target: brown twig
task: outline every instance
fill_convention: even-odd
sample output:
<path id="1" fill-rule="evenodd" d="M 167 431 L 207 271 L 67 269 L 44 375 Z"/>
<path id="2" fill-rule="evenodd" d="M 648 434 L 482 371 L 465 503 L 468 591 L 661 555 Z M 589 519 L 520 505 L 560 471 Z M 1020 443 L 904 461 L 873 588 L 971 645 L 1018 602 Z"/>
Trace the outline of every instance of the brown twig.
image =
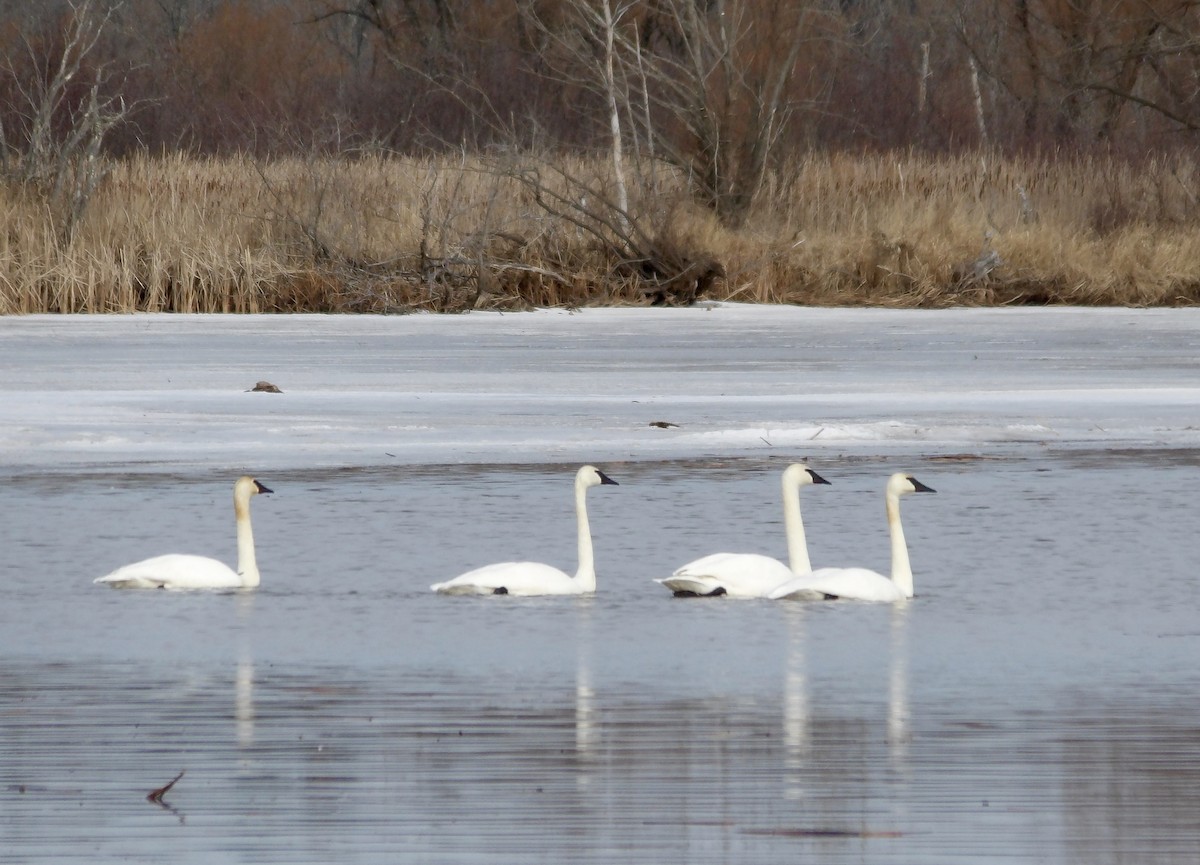
<path id="1" fill-rule="evenodd" d="M 159 788 L 153 790 L 147 795 L 146 800 L 164 807 L 170 807 L 163 800 L 164 795 L 185 775 L 185 770 L 181 770 L 170 782 Z"/>

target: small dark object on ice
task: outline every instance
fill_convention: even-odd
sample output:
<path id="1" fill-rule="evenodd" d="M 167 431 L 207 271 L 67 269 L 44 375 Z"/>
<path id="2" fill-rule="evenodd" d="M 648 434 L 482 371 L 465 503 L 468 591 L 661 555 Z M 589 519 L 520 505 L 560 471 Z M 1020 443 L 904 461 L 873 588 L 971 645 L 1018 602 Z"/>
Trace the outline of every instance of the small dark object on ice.
<path id="1" fill-rule="evenodd" d="M 165 785 L 150 792 L 147 796 L 147 801 L 167 807 L 168 807 L 163 800 L 164 795 L 185 775 L 185 770 L 181 770 L 181 772 Z"/>
<path id="2" fill-rule="evenodd" d="M 653 421 L 648 425 L 662 429 L 673 428 L 679 428 L 678 424 L 665 421 Z"/>
<path id="3" fill-rule="evenodd" d="M 254 387 L 246 392 L 258 392 L 279 393 L 283 393 L 279 387 L 267 381 L 263 380 L 257 382 Z"/>

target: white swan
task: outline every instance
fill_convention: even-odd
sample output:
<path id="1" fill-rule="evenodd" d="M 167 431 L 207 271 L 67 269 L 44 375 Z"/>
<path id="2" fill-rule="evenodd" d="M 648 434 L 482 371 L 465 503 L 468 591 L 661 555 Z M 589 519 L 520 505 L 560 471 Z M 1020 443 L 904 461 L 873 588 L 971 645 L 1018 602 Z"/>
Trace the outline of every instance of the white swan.
<path id="1" fill-rule="evenodd" d="M 588 487 L 618 484 L 594 466 L 585 465 L 576 472 L 574 487 L 578 542 L 578 569 L 574 577 L 552 566 L 535 562 L 508 562 L 489 565 L 470 571 L 450 580 L 432 585 L 431 589 L 438 593 L 456 595 L 481 595 L 504 594 L 524 596 L 589 594 L 595 592 L 596 586 L 592 541 L 585 503 L 585 494 Z"/>
<path id="2" fill-rule="evenodd" d="M 681 567 L 670 577 L 656 580 L 678 596 L 711 596 L 724 595 L 737 598 L 761 598 L 782 583 L 812 570 L 808 554 L 800 508 L 799 491 L 803 485 L 830 483 L 803 464 L 796 463 L 789 466 L 782 474 L 782 492 L 784 516 L 790 567 L 771 557 L 759 554 L 717 553 L 695 560 Z"/>
<path id="3" fill-rule="evenodd" d="M 892 602 L 914 597 L 913 575 L 899 514 L 899 501 L 901 496 L 915 492 L 936 492 L 910 475 L 897 472 L 889 478 L 885 493 L 886 510 L 891 542 L 892 573 L 890 578 L 865 568 L 822 568 L 778 586 L 768 596 L 773 599 L 791 599 L 808 600 L 843 599 L 884 602 Z"/>
<path id="4" fill-rule="evenodd" d="M 234 484 L 234 504 L 237 532 L 238 568 L 236 572 L 219 560 L 203 556 L 183 554 L 169 554 L 151 558 L 122 567 L 107 575 L 94 579 L 95 583 L 108 585 L 114 588 L 160 588 L 181 590 L 197 589 L 253 588 L 260 584 L 260 574 L 257 566 L 249 510 L 250 499 L 253 495 L 273 492 L 253 478 L 243 475 Z"/>

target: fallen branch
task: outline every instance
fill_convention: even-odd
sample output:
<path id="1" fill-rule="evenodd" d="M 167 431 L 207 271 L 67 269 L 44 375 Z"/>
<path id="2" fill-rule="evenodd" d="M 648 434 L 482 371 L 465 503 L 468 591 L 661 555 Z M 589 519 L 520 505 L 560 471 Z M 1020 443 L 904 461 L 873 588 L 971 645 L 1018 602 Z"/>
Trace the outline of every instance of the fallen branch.
<path id="1" fill-rule="evenodd" d="M 160 805 L 164 807 L 170 807 L 163 800 L 164 795 L 185 775 L 185 770 L 181 770 L 179 774 L 173 778 L 170 782 L 161 787 L 151 791 L 147 796 L 147 801 Z"/>

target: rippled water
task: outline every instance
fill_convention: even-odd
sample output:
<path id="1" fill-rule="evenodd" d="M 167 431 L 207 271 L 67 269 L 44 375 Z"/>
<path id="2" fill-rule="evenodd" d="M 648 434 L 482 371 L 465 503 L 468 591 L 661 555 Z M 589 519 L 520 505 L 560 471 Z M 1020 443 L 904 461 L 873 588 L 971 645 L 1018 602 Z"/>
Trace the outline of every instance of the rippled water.
<path id="1" fill-rule="evenodd" d="M 134 558 L 175 549 L 233 558 L 227 472 L 7 472 L 0 485 L 5 531 L 0 634 L 0 859 L 7 861 L 658 863 L 896 862 L 1192 863 L 1200 859 L 1200 633 L 1196 597 L 1195 477 L 1200 454 L 1184 450 L 1055 450 L 1032 445 L 950 458 L 822 455 L 812 463 L 834 485 L 804 490 L 804 512 L 814 564 L 887 565 L 880 490 L 887 473 L 904 467 L 939 492 L 903 502 L 919 597 L 903 607 L 670 598 L 653 580 L 689 558 L 722 549 L 784 553 L 777 489 L 783 461 L 758 458 L 604 463 L 619 485 L 589 492 L 600 584 L 594 599 L 446 598 L 430 594 L 428 584 L 488 561 L 530 557 L 574 567 L 569 465 L 416 466 L 271 473 L 260 478 L 277 493 L 253 502 L 263 588 L 251 595 L 105 591 L 89 579 Z M 185 771 L 160 808 L 145 795 Z"/>

